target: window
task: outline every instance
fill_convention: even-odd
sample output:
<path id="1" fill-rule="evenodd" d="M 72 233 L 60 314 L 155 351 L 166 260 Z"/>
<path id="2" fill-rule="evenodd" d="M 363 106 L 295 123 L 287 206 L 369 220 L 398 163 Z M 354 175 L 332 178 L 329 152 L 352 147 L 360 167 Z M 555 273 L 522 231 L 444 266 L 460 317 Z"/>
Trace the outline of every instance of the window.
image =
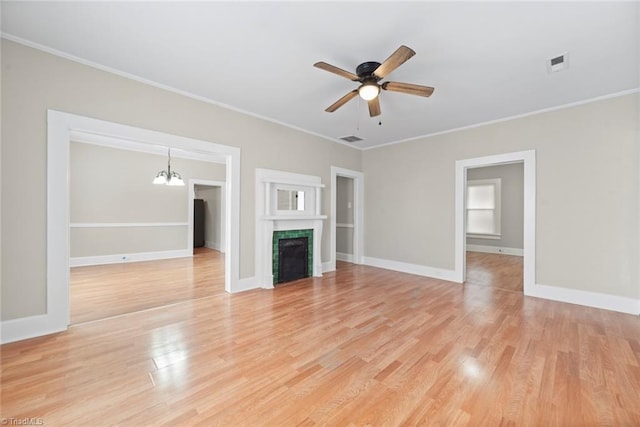
<path id="1" fill-rule="evenodd" d="M 498 239 L 501 233 L 500 227 L 501 201 L 501 179 L 484 179 L 482 180 L 469 180 L 467 183 L 467 206 L 466 210 L 467 216 L 466 222 L 467 228 L 467 236 L 472 237 Z"/>

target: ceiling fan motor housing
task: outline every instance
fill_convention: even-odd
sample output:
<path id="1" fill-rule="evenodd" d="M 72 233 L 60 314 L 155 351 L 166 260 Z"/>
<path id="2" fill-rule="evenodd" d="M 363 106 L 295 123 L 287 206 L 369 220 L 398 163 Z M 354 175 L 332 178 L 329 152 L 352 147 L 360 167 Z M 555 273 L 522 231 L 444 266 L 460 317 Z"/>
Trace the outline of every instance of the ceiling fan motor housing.
<path id="1" fill-rule="evenodd" d="M 379 62 L 372 61 L 370 62 L 365 62 L 357 66 L 356 70 L 356 74 L 362 79 L 369 78 L 375 78 L 378 80 L 373 74 L 377 68 L 381 65 Z"/>

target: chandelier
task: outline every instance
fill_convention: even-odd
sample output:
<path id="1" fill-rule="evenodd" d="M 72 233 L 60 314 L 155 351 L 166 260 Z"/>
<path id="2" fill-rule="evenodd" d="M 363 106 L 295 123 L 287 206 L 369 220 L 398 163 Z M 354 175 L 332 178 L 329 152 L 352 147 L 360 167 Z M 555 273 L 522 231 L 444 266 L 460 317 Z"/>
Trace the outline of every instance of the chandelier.
<path id="1" fill-rule="evenodd" d="M 179 173 L 171 171 L 170 160 L 171 162 L 170 147 L 168 150 L 168 165 L 167 170 L 163 170 L 157 173 L 156 177 L 153 181 L 153 184 L 163 184 L 171 186 L 183 186 L 185 185 Z"/>

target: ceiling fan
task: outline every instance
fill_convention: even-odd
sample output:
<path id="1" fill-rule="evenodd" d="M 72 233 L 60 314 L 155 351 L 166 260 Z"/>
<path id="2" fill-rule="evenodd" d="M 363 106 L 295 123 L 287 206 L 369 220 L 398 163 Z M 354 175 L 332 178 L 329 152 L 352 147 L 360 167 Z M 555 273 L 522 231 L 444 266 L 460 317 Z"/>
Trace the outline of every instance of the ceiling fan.
<path id="1" fill-rule="evenodd" d="M 435 88 L 414 84 L 388 81 L 381 84 L 379 82 L 402 64 L 415 55 L 415 51 L 406 46 L 402 45 L 381 64 L 373 61 L 365 62 L 357 66 L 355 74 L 324 62 L 318 62 L 313 65 L 318 68 L 361 83 L 359 87 L 349 92 L 327 108 L 325 112 L 333 112 L 358 95 L 368 102 L 370 116 L 374 117 L 381 114 L 379 99 L 380 89 L 420 96 L 429 97 L 433 92 Z"/>

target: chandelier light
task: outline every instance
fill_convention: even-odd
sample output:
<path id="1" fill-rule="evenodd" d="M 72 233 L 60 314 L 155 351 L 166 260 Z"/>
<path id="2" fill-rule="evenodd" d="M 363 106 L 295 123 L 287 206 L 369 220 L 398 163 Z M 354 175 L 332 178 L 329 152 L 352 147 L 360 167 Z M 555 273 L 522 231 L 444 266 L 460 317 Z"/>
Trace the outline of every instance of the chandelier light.
<path id="1" fill-rule="evenodd" d="M 184 182 L 182 179 L 180 174 L 174 171 L 171 171 L 170 163 L 171 159 L 170 152 L 170 147 L 168 150 L 168 165 L 167 170 L 163 170 L 157 173 L 156 177 L 153 181 L 153 184 L 162 184 L 172 186 L 185 186 Z"/>

